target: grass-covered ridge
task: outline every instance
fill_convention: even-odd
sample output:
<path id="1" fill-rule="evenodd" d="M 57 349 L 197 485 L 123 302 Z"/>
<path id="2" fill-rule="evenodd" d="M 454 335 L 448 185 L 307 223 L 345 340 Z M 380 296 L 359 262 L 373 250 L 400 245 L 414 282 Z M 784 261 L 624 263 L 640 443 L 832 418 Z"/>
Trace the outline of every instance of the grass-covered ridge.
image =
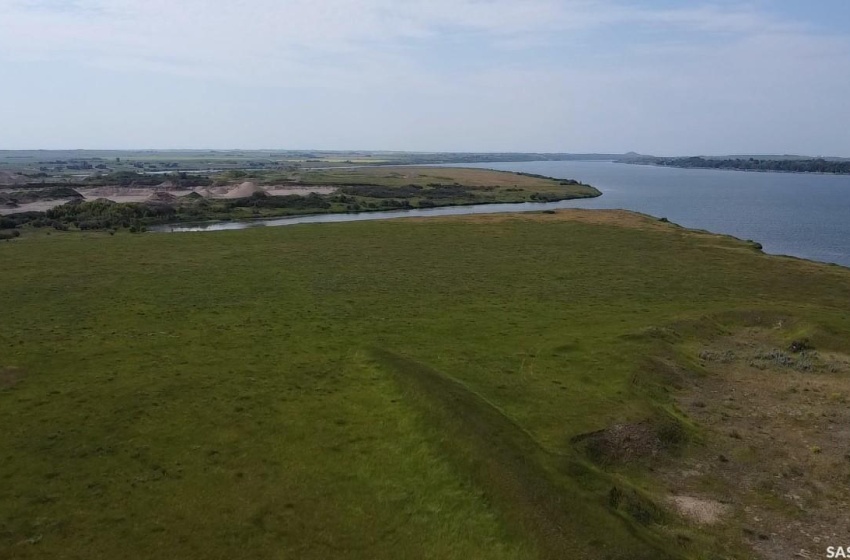
<path id="1" fill-rule="evenodd" d="M 739 240 L 684 230 L 650 218 L 623 212 L 566 211 L 551 215 L 491 216 L 295 226 L 215 233 L 143 235 L 53 232 L 0 243 L 0 301 L 5 302 L 0 330 L 0 558 L 212 557 L 289 558 L 712 558 L 714 553 L 746 558 L 748 550 L 738 532 L 692 526 L 665 506 L 666 488 L 638 462 L 617 464 L 596 460 L 581 436 L 616 425 L 646 423 L 664 437 L 662 455 L 674 458 L 709 439 L 671 396 L 679 370 L 700 373 L 695 340 L 736 328 L 743 311 L 794 317 L 793 331 L 774 330 L 776 337 L 805 335 L 815 347 L 846 354 L 850 273 L 843 268 L 763 255 Z"/>

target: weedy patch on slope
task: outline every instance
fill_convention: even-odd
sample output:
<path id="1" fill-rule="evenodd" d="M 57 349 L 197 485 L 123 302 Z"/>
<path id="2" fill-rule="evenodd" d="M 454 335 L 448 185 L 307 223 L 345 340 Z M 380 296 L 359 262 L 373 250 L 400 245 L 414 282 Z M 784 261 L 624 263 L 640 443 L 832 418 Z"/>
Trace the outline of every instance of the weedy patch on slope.
<path id="1" fill-rule="evenodd" d="M 850 456 L 848 444 L 850 417 L 850 359 L 843 348 L 818 349 L 820 343 L 834 341 L 829 331 L 788 317 L 764 316 L 755 321 L 752 314 L 727 315 L 715 318 L 727 325 L 727 333 L 704 340 L 693 339 L 683 345 L 706 374 L 688 378 L 687 383 L 671 393 L 674 403 L 700 430 L 701 440 L 680 459 L 663 458 L 652 466 L 671 494 L 669 501 L 680 514 L 698 524 L 715 524 L 726 529 L 714 528 L 728 540 L 743 539 L 757 556 L 768 560 L 789 558 L 801 552 L 815 557 L 829 543 L 848 539 L 846 504 L 850 499 L 848 467 Z M 800 332 L 816 334 L 801 345 Z"/>
<path id="2" fill-rule="evenodd" d="M 580 447 L 591 460 L 598 464 L 605 465 L 638 461 L 654 457 L 663 451 L 665 447 L 656 425 L 648 421 L 626 424 L 617 424 L 605 429 L 577 436 L 572 439 L 573 443 Z"/>

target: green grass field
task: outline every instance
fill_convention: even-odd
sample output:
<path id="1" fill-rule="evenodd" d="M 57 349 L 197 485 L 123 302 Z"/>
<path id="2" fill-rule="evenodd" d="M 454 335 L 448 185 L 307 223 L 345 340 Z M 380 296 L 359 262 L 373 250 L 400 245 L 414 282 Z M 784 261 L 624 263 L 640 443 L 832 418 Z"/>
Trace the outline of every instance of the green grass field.
<path id="1" fill-rule="evenodd" d="M 454 184 L 472 187 L 495 187 L 499 189 L 515 187 L 534 192 L 559 193 L 566 191 L 579 196 L 598 195 L 598 192 L 586 185 L 569 185 L 573 190 L 565 189 L 561 180 L 542 176 L 475 168 L 443 167 L 406 167 L 380 166 L 378 167 L 366 167 L 305 171 L 300 173 L 302 182 L 306 184 L 322 184 L 339 185 L 363 183 L 393 187 L 398 187 L 410 185 L 425 186 L 432 184 L 450 185 Z"/>
<path id="2" fill-rule="evenodd" d="M 640 464 L 609 468 L 590 459 L 572 438 L 619 423 L 649 421 L 660 428 L 671 425 L 697 443 L 701 430 L 674 404 L 651 357 L 690 364 L 688 350 L 708 329 L 735 329 L 752 313 L 788 315 L 821 348 L 850 352 L 850 270 L 787 258 L 765 256 L 743 241 L 695 232 L 626 212 L 568 211 L 546 214 L 323 224 L 195 234 L 32 233 L 0 246 L 0 558 L 317 558 L 546 558 L 631 559 L 748 557 L 747 547 L 724 531 L 693 526 L 663 508 L 660 484 Z M 675 437 L 668 454 L 687 453 L 687 445 Z M 626 497 L 613 500 L 612 487 Z"/>

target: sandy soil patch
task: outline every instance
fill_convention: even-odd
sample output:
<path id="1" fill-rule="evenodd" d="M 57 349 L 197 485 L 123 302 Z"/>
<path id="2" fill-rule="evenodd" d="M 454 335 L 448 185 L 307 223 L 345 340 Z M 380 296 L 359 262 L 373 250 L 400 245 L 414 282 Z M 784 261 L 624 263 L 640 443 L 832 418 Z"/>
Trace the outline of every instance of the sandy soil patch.
<path id="1" fill-rule="evenodd" d="M 252 182 L 243 182 L 234 188 L 230 188 L 222 197 L 230 199 L 235 198 L 245 198 L 259 192 L 264 192 L 264 190 Z"/>
<path id="2" fill-rule="evenodd" d="M 198 187 L 192 191 L 195 192 L 207 198 L 223 198 L 228 199 L 248 197 L 257 192 L 264 192 L 272 196 L 279 196 L 296 195 L 305 196 L 311 193 L 315 193 L 321 195 L 330 194 L 336 191 L 338 187 L 322 185 L 308 186 L 279 185 L 263 186 L 258 186 L 251 182 L 246 182 L 237 185 L 214 187 Z"/>
<path id="3" fill-rule="evenodd" d="M 689 496 L 673 496 L 668 499 L 669 504 L 682 516 L 692 521 L 702 525 L 709 525 L 717 523 L 726 514 L 731 510 L 730 506 L 721 503 L 714 500 L 697 498 Z"/>
<path id="4" fill-rule="evenodd" d="M 70 199 L 60 199 L 56 200 L 48 200 L 29 203 L 21 204 L 16 207 L 9 207 L 0 205 L 0 215 L 4 215 L 27 212 L 43 212 L 66 203 L 70 201 Z"/>
<path id="5" fill-rule="evenodd" d="M 174 202 L 178 199 L 177 195 L 171 192 L 165 191 L 156 191 L 149 196 L 146 200 L 149 202 L 170 203 Z"/>
<path id="6" fill-rule="evenodd" d="M 159 189 L 151 188 L 133 188 L 111 187 L 98 187 L 86 189 L 77 189 L 87 202 L 101 198 L 107 199 L 115 202 L 144 202 Z"/>
<path id="7" fill-rule="evenodd" d="M 244 182 L 238 185 L 215 187 L 198 187 L 191 190 L 168 188 L 162 185 L 156 187 L 130 188 L 110 186 L 77 189 L 86 201 L 105 199 L 119 203 L 164 202 L 171 202 L 195 192 L 206 198 L 217 198 L 230 199 L 248 197 L 257 192 L 265 192 L 272 196 L 298 195 L 303 196 L 313 193 L 322 195 L 334 193 L 338 187 L 327 185 L 306 186 L 276 185 L 265 187 L 249 182 Z M 28 211 L 43 212 L 68 202 L 72 199 L 54 199 L 22 204 L 16 207 L 0 206 L 0 216 Z"/>
<path id="8" fill-rule="evenodd" d="M 302 187 L 290 186 L 271 186 L 266 188 L 266 192 L 271 195 L 274 196 L 299 195 L 304 196 L 311 193 L 315 193 L 321 195 L 330 194 L 336 191 L 338 187 L 330 186 L 323 186 L 317 185 L 315 186 L 306 186 Z"/>

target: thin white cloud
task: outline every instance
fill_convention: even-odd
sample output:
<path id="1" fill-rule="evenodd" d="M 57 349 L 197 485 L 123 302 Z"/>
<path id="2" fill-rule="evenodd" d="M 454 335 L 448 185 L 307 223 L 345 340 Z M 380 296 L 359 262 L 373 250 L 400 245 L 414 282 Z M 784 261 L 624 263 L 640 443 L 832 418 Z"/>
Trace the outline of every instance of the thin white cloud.
<path id="1" fill-rule="evenodd" d="M 409 42 L 454 34 L 475 33 L 476 41 L 515 48 L 545 45 L 550 34 L 575 33 L 612 25 L 649 25 L 708 31 L 747 33 L 779 30 L 779 24 L 749 9 L 732 10 L 711 6 L 673 10 L 654 10 L 610 2 L 538 0 L 432 0 L 428 2 L 405 0 L 287 0 L 248 0 L 240 2 L 212 2 L 205 0 L 141 0 L 0 1 L 0 58 L 20 58 L 65 59 L 100 64 L 122 58 L 126 65 L 140 64 L 174 70 L 187 67 L 220 73 L 260 60 L 274 60 L 284 68 L 315 64 L 311 57 L 330 56 L 375 56 Z"/>
<path id="2" fill-rule="evenodd" d="M 807 128 L 808 119 L 791 114 L 802 107 L 831 131 L 823 137 L 845 142 L 834 115 L 847 112 L 837 100 L 850 96 L 850 45 L 846 36 L 821 35 L 799 22 L 784 20 L 765 11 L 763 2 L 752 4 L 713 0 L 671 9 L 615 0 L 185 0 L 0 0 L 0 62 L 17 72 L 27 60 L 66 65 L 79 73 L 96 70 L 84 79 L 96 99 L 97 73 L 189 78 L 208 88 L 233 86 L 309 91 L 308 98 L 286 98 L 298 111 L 265 102 L 251 121 L 244 112 L 218 116 L 246 133 L 236 145 L 283 145 L 273 129 L 279 122 L 309 145 L 329 147 L 321 138 L 338 138 L 337 147 L 375 147 L 419 149 L 637 150 L 675 152 L 690 141 L 693 146 L 719 146 L 724 142 L 793 137 L 776 123 L 781 118 L 803 130 L 809 143 L 825 142 Z M 179 111 L 157 104 L 146 126 L 156 131 L 157 114 L 164 120 Z M 181 108 L 183 114 L 201 113 L 203 90 L 196 106 Z M 304 115 L 332 111 L 326 121 Z M 198 137 L 187 137 L 184 146 L 199 145 Z M 77 121 L 63 111 L 72 132 Z M 466 61 L 462 72 L 455 70 L 456 59 Z M 266 134 L 252 141 L 249 129 Z M 602 36 L 612 36 L 610 44 L 599 45 Z M 3 72 L 15 84 L 16 76 Z"/>

